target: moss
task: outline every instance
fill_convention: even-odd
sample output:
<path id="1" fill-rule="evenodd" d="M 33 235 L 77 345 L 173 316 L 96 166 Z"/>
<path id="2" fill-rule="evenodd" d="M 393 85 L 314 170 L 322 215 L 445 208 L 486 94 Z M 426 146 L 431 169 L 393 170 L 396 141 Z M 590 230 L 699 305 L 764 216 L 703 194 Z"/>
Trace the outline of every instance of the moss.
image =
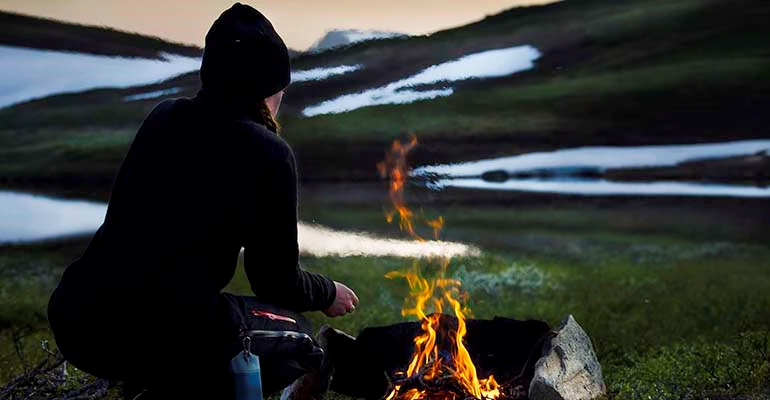
<path id="1" fill-rule="evenodd" d="M 701 340 L 662 347 L 644 356 L 634 358 L 631 366 L 609 370 L 606 376 L 609 390 L 617 399 L 660 399 L 745 398 L 770 398 L 770 352 L 770 331 L 745 333 L 728 342 L 716 343 Z"/>

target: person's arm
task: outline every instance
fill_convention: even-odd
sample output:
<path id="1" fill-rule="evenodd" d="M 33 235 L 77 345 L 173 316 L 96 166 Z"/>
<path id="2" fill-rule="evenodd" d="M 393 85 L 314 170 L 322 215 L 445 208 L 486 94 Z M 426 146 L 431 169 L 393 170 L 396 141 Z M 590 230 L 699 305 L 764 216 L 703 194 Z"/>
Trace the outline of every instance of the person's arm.
<path id="1" fill-rule="evenodd" d="M 325 310 L 334 303 L 336 291 L 333 281 L 319 274 L 303 270 L 299 262 L 299 250 L 297 238 L 297 179 L 295 159 L 292 150 L 282 141 L 277 139 L 267 158 L 261 162 L 260 170 L 247 172 L 247 176 L 254 177 L 243 184 L 248 185 L 245 206 L 244 237 L 244 267 L 252 290 L 260 301 L 299 312 Z"/>

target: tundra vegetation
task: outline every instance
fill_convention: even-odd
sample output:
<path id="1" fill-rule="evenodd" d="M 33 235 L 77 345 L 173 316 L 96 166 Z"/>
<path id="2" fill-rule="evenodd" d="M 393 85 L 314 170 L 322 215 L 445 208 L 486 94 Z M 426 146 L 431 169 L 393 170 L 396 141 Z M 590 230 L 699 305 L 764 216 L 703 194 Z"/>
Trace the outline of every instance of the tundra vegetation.
<path id="1" fill-rule="evenodd" d="M 768 137 L 770 95 L 769 3 L 755 0 L 629 0 L 585 0 L 514 9 L 466 26 L 423 37 L 382 39 L 293 58 L 297 70 L 360 64 L 362 69 L 322 80 L 302 82 L 289 88 L 282 117 L 283 136 L 295 147 L 302 177 L 300 219 L 339 229 L 373 232 L 386 237 L 403 237 L 396 227 L 386 224 L 382 210 L 388 206 L 387 185 L 379 181 L 375 167 L 393 139 L 412 132 L 421 140 L 410 161 L 413 165 L 469 160 L 584 145 L 631 145 L 709 142 Z M 591 197 L 448 189 L 437 193 L 409 184 L 406 197 L 417 212 L 446 218 L 443 239 L 472 243 L 482 249 L 482 256 L 454 258 L 449 271 L 464 280 L 474 318 L 506 317 L 544 320 L 553 326 L 570 312 L 591 336 L 608 385 L 609 399 L 769 399 L 770 387 L 770 227 L 767 223 L 770 200 L 705 197 Z M 189 74 L 160 83 L 132 89 L 103 89 L 53 96 L 0 110 L 0 181 L 5 189 L 106 201 L 113 177 L 140 121 L 160 99 L 125 102 L 127 95 L 179 87 L 178 96 L 195 94 L 198 76 Z M 65 266 L 80 254 L 90 238 L 77 237 L 29 244 L 3 245 L 0 252 L 0 386 L 13 381 L 48 356 L 41 343 L 56 351 L 44 313 L 48 297 Z M 370 107 L 339 114 L 302 118 L 301 109 L 346 93 L 377 87 L 411 76 L 432 65 L 481 51 L 530 44 L 543 52 L 534 69 L 502 78 L 456 82 L 452 96 L 409 104 Z M 403 281 L 385 279 L 385 273 L 408 266 L 412 260 L 389 257 L 303 257 L 303 266 L 348 283 L 360 295 L 360 308 L 347 317 L 331 320 L 318 313 L 309 315 L 316 328 L 325 323 L 354 335 L 364 327 L 402 321 L 400 311 L 408 289 Z M 119 42 L 126 55 L 171 50 L 153 40 L 127 39 L 111 31 L 98 37 Z M 65 391 L 93 382 L 70 366 L 55 390 Z M 24 39 L 24 29 L 14 29 L 5 44 L 45 46 L 45 36 Z M 247 294 L 250 288 L 241 268 L 227 290 Z M 59 36 L 48 48 L 67 48 Z M 117 388 L 109 388 L 107 398 L 117 396 Z"/>

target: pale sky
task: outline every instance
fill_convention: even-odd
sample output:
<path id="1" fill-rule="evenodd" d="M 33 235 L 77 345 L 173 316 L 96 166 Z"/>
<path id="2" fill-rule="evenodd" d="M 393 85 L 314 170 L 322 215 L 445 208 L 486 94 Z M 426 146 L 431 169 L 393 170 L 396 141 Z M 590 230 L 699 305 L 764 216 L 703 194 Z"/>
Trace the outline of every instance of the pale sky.
<path id="1" fill-rule="evenodd" d="M 425 34 L 476 21 L 514 6 L 549 3 L 553 0 L 357 0 L 241 0 L 263 12 L 272 22 L 289 47 L 298 50 L 305 50 L 330 29 L 354 29 L 394 31 L 412 34 Z M 233 4 L 236 0 L 0 0 L 0 9 L 4 10 L 91 25 L 107 26 L 122 30 L 156 36 L 172 41 L 202 46 L 206 32 L 218 15 Z"/>

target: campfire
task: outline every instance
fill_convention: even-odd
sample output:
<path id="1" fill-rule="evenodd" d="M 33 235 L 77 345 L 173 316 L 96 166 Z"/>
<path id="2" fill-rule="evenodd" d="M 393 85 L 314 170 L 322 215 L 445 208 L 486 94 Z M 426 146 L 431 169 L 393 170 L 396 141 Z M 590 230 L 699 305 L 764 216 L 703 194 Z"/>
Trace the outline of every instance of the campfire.
<path id="1" fill-rule="evenodd" d="M 352 397 L 373 400 L 498 400 L 561 398 L 594 398 L 606 392 L 600 368 L 589 338 L 571 315 L 564 319 L 557 330 L 553 330 L 546 322 L 534 319 L 522 320 L 498 316 L 488 319 L 475 319 L 467 306 L 469 298 L 460 281 L 452 278 L 448 271 L 452 263 L 451 256 L 435 256 L 415 259 L 410 267 L 386 274 L 387 279 L 404 278 L 411 290 L 401 311 L 402 315 L 416 320 L 380 326 L 367 326 L 354 336 L 328 326 L 323 326 L 318 335 L 328 354 L 326 366 L 289 392 L 289 399 L 309 398 L 306 393 L 331 391 Z M 389 181 L 392 209 L 385 213 L 388 223 L 398 223 L 400 229 L 417 242 L 427 241 L 419 232 L 428 232 L 438 240 L 445 222 L 442 217 L 429 218 L 407 207 L 404 191 L 409 173 L 407 157 L 417 144 L 416 137 L 406 142 L 395 141 L 385 160 L 377 165 L 380 174 Z"/>
<path id="2" fill-rule="evenodd" d="M 414 351 L 410 361 L 403 370 L 393 371 L 388 377 L 390 388 L 385 400 L 453 399 L 499 399 L 517 397 L 506 393 L 505 388 L 498 384 L 493 375 L 480 378 L 464 340 L 467 333 L 466 318 L 471 312 L 464 304 L 467 300 L 461 289 L 461 282 L 447 277 L 447 270 L 451 262 L 450 257 L 436 257 L 428 260 L 415 260 L 410 270 L 387 273 L 386 278 L 405 278 L 411 290 L 407 303 L 402 310 L 402 315 L 416 317 L 420 322 L 421 331 L 414 339 Z M 435 239 L 439 239 L 444 223 L 443 217 L 426 218 L 413 212 L 406 204 L 404 190 L 409 173 L 407 155 L 417 144 L 416 136 L 406 143 L 395 141 L 385 160 L 376 165 L 382 177 L 390 179 L 389 196 L 394 208 L 386 213 L 386 220 L 391 223 L 397 220 L 401 230 L 415 240 L 426 241 L 415 229 L 417 224 L 421 223 L 430 228 Z M 423 272 L 423 262 L 427 266 L 438 264 L 437 271 L 429 278 Z M 451 311 L 452 317 L 444 311 Z"/>

